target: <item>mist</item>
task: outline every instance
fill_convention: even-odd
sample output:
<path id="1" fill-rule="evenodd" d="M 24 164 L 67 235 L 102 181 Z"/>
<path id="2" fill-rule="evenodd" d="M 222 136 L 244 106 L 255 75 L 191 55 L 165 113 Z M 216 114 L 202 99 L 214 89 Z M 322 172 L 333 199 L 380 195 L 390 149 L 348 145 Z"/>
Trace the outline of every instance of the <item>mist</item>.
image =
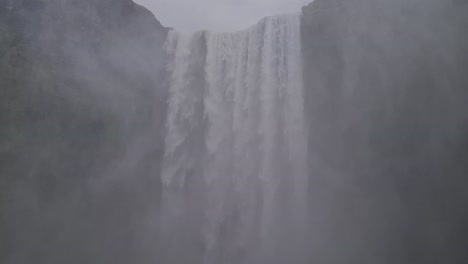
<path id="1" fill-rule="evenodd" d="M 259 1 L 235 7 L 222 3 L 194 3 L 175 2 L 172 7 L 164 3 L 143 1 L 151 11 L 129 0 L 11 0 L 0 2 L 0 246 L 0 262 L 5 264 L 52 263 L 194 263 L 207 264 L 294 263 L 463 263 L 468 260 L 466 231 L 468 198 L 466 191 L 468 170 L 468 74 L 468 4 L 463 1 L 411 0 L 316 0 L 310 4 L 299 2 Z"/>

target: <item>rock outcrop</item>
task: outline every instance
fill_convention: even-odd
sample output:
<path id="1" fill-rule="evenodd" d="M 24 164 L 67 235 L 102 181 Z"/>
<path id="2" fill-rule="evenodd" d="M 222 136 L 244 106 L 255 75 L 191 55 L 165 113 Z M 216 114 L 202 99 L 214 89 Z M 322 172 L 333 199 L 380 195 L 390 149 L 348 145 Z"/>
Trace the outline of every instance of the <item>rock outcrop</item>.
<path id="1" fill-rule="evenodd" d="M 462 234 L 466 230 L 468 197 L 464 191 L 468 172 L 468 107 L 468 79 L 465 73 L 468 66 L 468 5 L 462 1 L 317 0 L 303 8 L 303 47 L 310 135 L 310 149 L 315 158 L 311 163 L 311 190 L 312 210 L 319 229 L 310 231 L 318 237 L 311 259 L 318 263 L 460 263 L 468 257 L 465 248 L 468 242 Z"/>
<path id="2" fill-rule="evenodd" d="M 2 1 L 0 9 L 0 91 L 0 123 L 0 189 L 0 263 L 144 263 L 154 258 L 155 234 L 150 234 L 150 216 L 157 208 L 159 183 L 157 174 L 163 145 L 162 137 L 165 113 L 164 56 L 163 46 L 167 31 L 149 11 L 129 0 L 109 1 L 54 0 L 50 1 L 26 0 Z"/>

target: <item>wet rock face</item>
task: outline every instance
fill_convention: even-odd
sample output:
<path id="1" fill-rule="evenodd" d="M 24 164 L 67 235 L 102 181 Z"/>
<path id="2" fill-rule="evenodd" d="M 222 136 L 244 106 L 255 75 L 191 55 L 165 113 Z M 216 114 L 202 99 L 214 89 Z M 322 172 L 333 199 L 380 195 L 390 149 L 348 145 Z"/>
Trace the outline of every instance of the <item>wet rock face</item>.
<path id="1" fill-rule="evenodd" d="M 366 1 L 317 0 L 303 8 L 302 34 L 306 91 L 306 105 L 308 109 L 311 151 L 316 157 L 311 177 L 312 200 L 320 201 L 312 208 L 319 223 L 326 222 L 329 227 L 319 231 L 326 238 L 317 242 L 319 250 L 313 253 L 314 258 L 326 263 L 339 263 L 344 259 L 349 263 L 360 263 L 368 261 L 379 263 L 426 263 L 457 262 L 467 257 L 462 249 L 468 241 L 459 234 L 466 229 L 467 214 L 462 211 L 467 204 L 468 198 L 463 189 L 468 183 L 464 178 L 468 171 L 467 161 L 468 119 L 466 102 L 468 98 L 466 68 L 468 64 L 467 36 L 468 12 L 467 5 L 457 1 Z"/>
<path id="2" fill-rule="evenodd" d="M 143 263 L 155 258 L 154 241 L 155 234 L 150 232 L 148 217 L 157 208 L 159 183 L 157 175 L 162 147 L 162 135 L 165 114 L 164 55 L 163 46 L 167 31 L 149 11 L 129 1 L 77 1 L 73 0 L 37 1 L 17 0 L 1 6 L 0 31 L 0 85 L 1 89 L 0 184 L 0 245 L 0 263 Z"/>

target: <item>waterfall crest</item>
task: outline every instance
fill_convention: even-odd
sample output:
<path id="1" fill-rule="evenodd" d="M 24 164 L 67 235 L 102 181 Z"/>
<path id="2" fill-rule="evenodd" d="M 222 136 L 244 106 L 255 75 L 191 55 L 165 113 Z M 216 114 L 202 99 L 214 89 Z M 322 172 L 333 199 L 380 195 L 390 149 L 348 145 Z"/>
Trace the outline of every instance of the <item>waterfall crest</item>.
<path id="1" fill-rule="evenodd" d="M 276 255 L 285 243 L 300 243 L 301 232 L 305 231 L 307 192 L 307 143 L 304 112 L 300 31 L 300 14 L 267 17 L 247 30 L 231 33 L 202 32 L 186 35 L 170 31 L 165 47 L 169 58 L 168 70 L 170 74 L 170 94 L 162 178 L 163 183 L 162 232 L 165 239 L 167 258 L 177 261 L 189 260 L 193 263 L 258 263 Z M 170 250 L 175 247 L 184 247 L 184 257 Z"/>

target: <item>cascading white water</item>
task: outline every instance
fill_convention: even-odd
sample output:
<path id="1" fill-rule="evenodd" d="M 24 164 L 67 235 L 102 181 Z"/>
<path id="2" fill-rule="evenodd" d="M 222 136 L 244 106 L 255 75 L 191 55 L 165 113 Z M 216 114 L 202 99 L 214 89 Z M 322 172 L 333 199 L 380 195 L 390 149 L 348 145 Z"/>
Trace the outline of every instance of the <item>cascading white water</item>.
<path id="1" fill-rule="evenodd" d="M 300 238 L 305 229 L 307 193 L 307 144 L 305 126 L 300 37 L 300 15 L 282 15 L 266 18 L 248 30 L 231 33 L 199 33 L 185 35 L 170 31 L 166 46 L 170 62 L 167 68 L 171 75 L 170 95 L 165 153 L 162 176 L 163 184 L 162 232 L 165 239 L 167 258 L 177 261 L 190 260 L 190 263 L 259 263 L 275 256 L 285 244 L 300 243 Z M 184 257 L 176 253 L 183 247 Z"/>

